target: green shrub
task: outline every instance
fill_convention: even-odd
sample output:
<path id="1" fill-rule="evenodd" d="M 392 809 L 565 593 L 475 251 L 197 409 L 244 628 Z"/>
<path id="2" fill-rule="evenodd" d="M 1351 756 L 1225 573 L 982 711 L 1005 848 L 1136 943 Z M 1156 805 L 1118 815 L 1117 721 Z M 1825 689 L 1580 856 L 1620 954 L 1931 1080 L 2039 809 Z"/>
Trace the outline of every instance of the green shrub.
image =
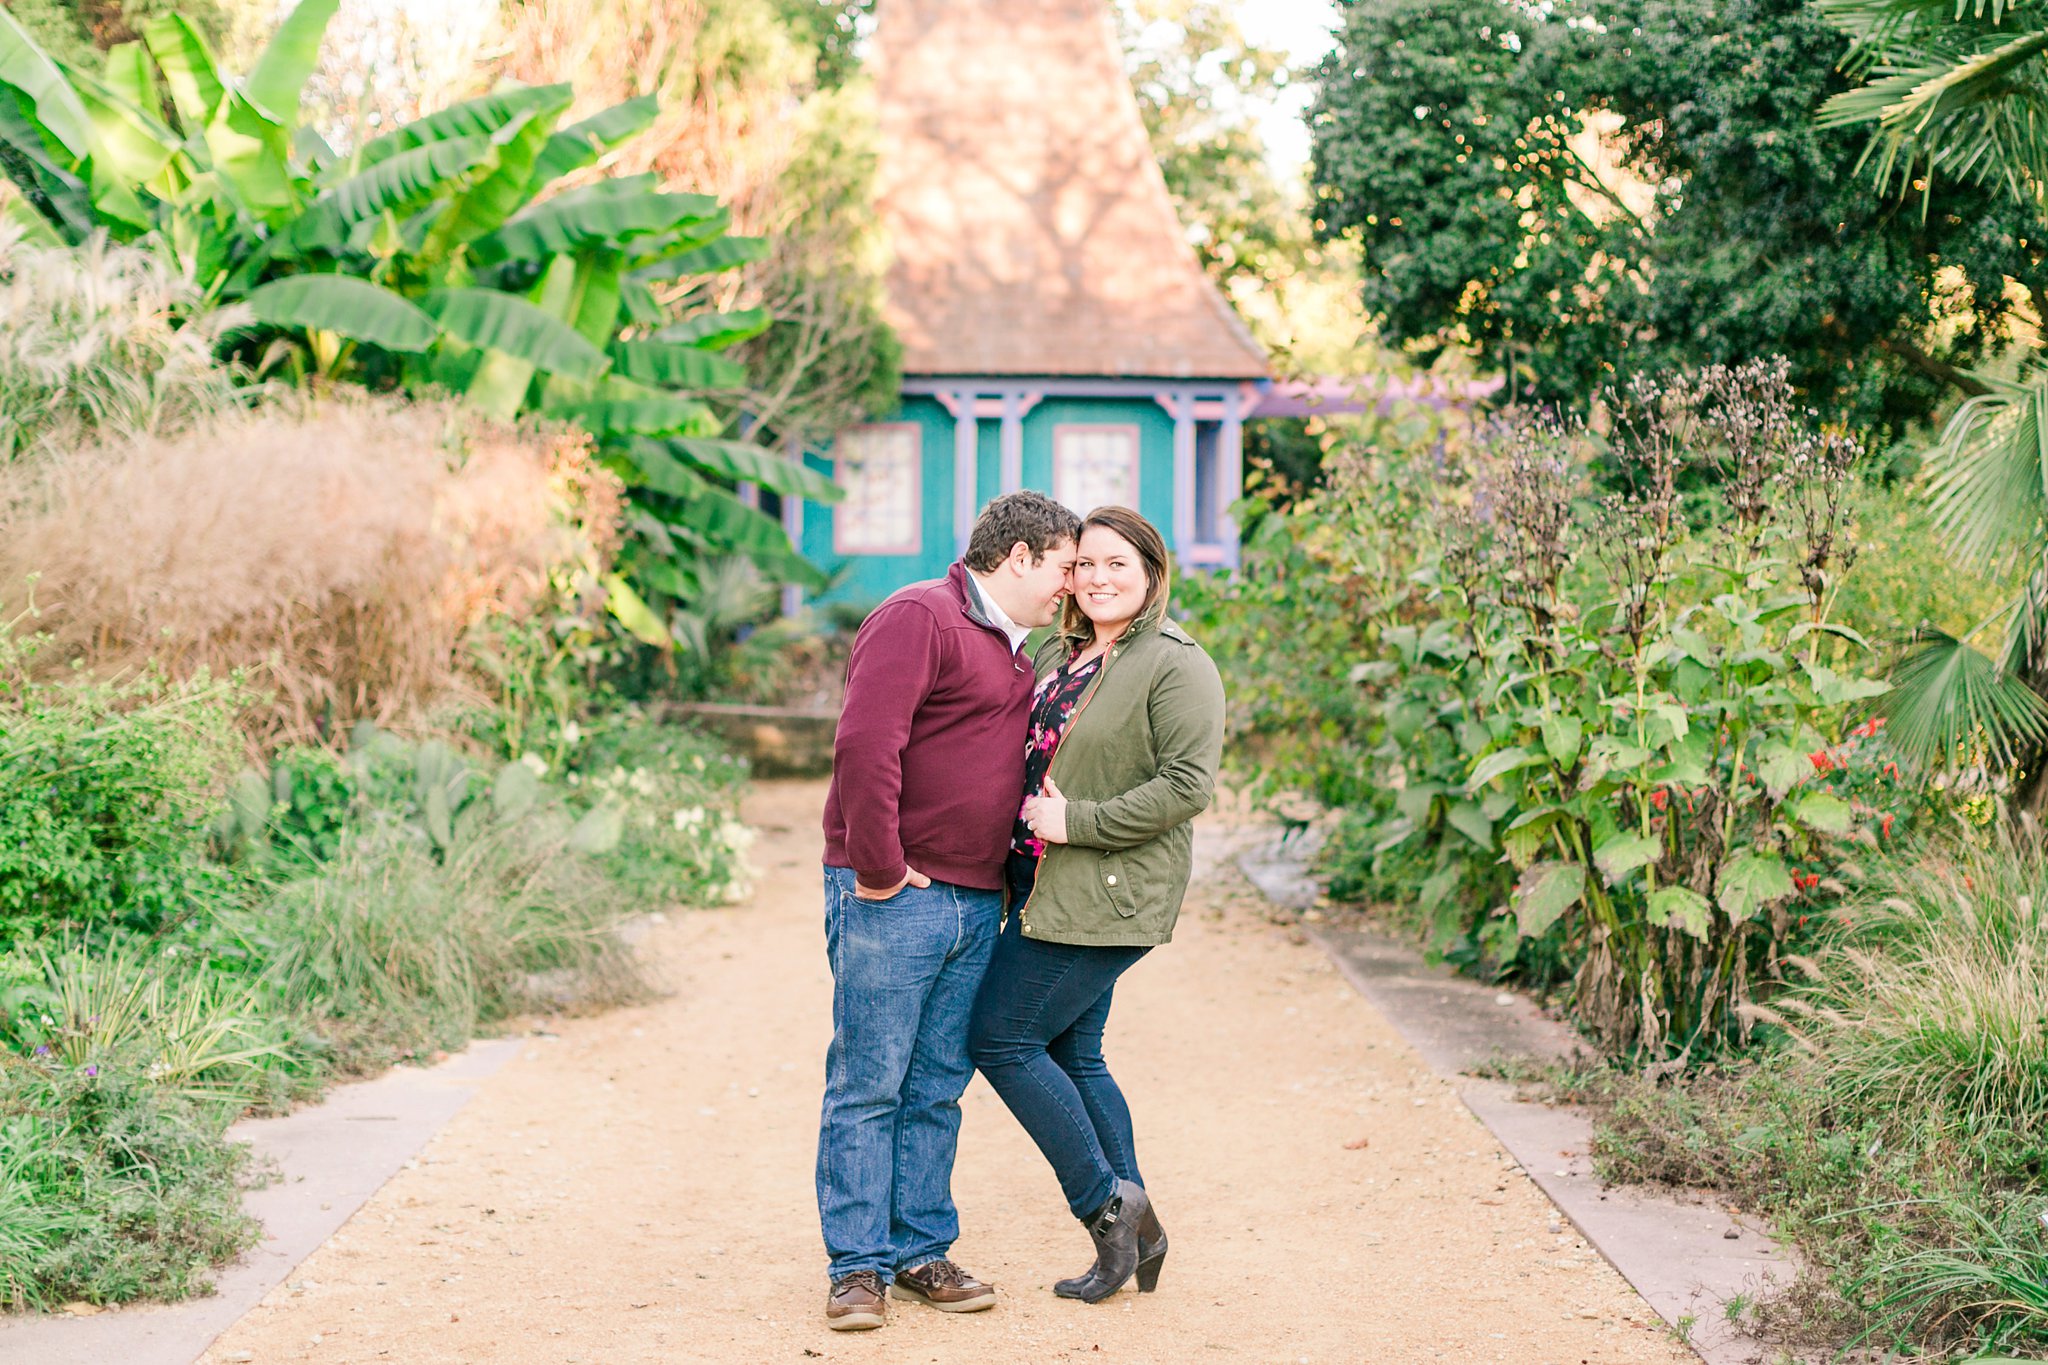
<path id="1" fill-rule="evenodd" d="M 7 664 L 29 650 L 0 630 L 0 947 L 65 930 L 157 932 L 187 917 L 208 913 L 242 894 L 241 878 L 209 857 L 206 832 L 211 802 L 241 751 L 232 726 L 239 694 L 235 685 L 204 679 L 176 685 L 149 677 L 118 684 L 79 680 L 60 686 L 31 685 Z"/>
<path id="2" fill-rule="evenodd" d="M 1261 519 L 1248 568 L 1209 612 L 1212 640 L 1248 689 L 1253 757 L 1346 812 L 1332 850 L 1349 862 L 1337 884 L 1409 902 L 1444 956 L 1545 981 L 1561 976 L 1573 1016 L 1607 1048 L 1682 1058 L 1748 1033 L 1742 1006 L 1777 974 L 1804 921 L 1849 888 L 1862 852 L 1913 832 L 1919 812 L 1871 725 L 1852 735 L 1853 707 L 1886 687 L 1853 675 L 1867 644 L 1828 615 L 1842 573 L 1854 556 L 1849 507 L 1854 444 L 1813 427 L 1792 396 L 1782 361 L 1639 382 L 1610 401 L 1611 428 L 1601 435 L 1512 411 L 1468 438 L 1438 419 L 1412 418 L 1328 453 L 1323 488 Z"/>
<path id="3" fill-rule="evenodd" d="M 1788 1304 L 1763 1305 L 1771 1319 L 1825 1345 L 1850 1340 L 1905 1351 L 2048 1344 L 2048 1242 L 2043 1241 L 2041 1183 L 2048 1170 L 2048 1001 L 2048 855 L 2038 848 L 1966 848 L 1920 860 L 1884 862 L 1868 891 L 1838 909 L 1830 938 L 1803 965 L 1810 979 L 1763 1009 L 1778 1044 L 1750 1063 L 1699 1073 L 1662 1087 L 1611 1072 L 1578 1089 L 1604 1106 L 1594 1150 L 1604 1178 L 1717 1188 L 1770 1217 L 1777 1232 L 1796 1244 L 1809 1270 Z"/>
<path id="4" fill-rule="evenodd" d="M 681 727 L 649 721 L 638 708 L 625 707 L 592 724 L 568 780 L 581 798 L 615 806 L 622 814 L 620 843 L 603 860 L 628 904 L 643 909 L 724 904 L 745 899 L 752 892 L 746 854 L 755 836 L 737 817 L 736 794 L 745 777 L 746 766 L 707 738 Z"/>
<path id="5" fill-rule="evenodd" d="M 134 1061 L 114 1056 L 81 1066 L 0 1054 L 0 1296 L 18 1308 L 78 1300 L 94 1303 L 180 1299 L 209 1286 L 211 1267 L 227 1262 L 255 1243 L 261 1227 L 241 1209 L 241 1193 L 251 1176 L 248 1149 L 224 1137 L 227 1115 L 219 1106 L 195 1102 L 161 1086 Z"/>
<path id="6" fill-rule="evenodd" d="M 302 1042 L 325 1064 L 347 1075 L 465 1044 L 489 1023 L 525 1009 L 594 1008 L 638 998 L 646 991 L 642 969 L 617 929 L 631 909 L 620 902 L 596 861 L 570 848 L 575 826 L 557 809 L 469 836 L 443 855 L 405 829 L 353 831 L 334 861 L 280 887 L 250 914 L 241 937 L 258 944 L 262 989 L 277 1013 L 306 1021 Z"/>

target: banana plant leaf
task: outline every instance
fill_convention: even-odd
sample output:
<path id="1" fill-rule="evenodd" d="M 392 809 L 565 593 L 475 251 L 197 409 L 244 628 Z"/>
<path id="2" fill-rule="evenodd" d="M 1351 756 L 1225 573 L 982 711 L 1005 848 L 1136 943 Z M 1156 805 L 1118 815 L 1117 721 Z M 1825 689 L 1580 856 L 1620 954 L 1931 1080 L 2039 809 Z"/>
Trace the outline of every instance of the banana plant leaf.
<path id="1" fill-rule="evenodd" d="M 662 442 L 667 451 L 699 469 L 736 482 L 749 482 L 781 495 L 802 497 L 818 503 L 835 503 L 843 497 L 843 490 L 833 481 L 797 461 L 786 459 L 760 446 L 746 442 L 694 437 L 677 437 Z"/>
<path id="2" fill-rule="evenodd" d="M 655 96 L 647 95 L 617 105 L 555 132 L 548 140 L 534 166 L 532 187 L 537 188 L 591 164 L 606 152 L 644 131 L 658 115 L 658 102 Z"/>
<path id="3" fill-rule="evenodd" d="M 707 244 L 643 266 L 631 273 L 634 279 L 649 282 L 677 279 L 695 275 L 718 273 L 765 259 L 769 251 L 765 238 L 723 237 Z"/>
<path id="4" fill-rule="evenodd" d="M 366 281 L 343 275 L 315 274 L 278 279 L 252 290 L 245 301 L 258 319 L 275 325 L 329 331 L 393 351 L 415 353 L 425 351 L 439 333 L 433 318 L 402 296 Z"/>
<path id="5" fill-rule="evenodd" d="M 161 108 L 161 96 L 158 90 L 150 57 L 141 41 L 130 41 L 113 45 L 106 53 L 102 78 L 108 89 L 139 110 L 152 111 Z"/>
<path id="6" fill-rule="evenodd" d="M 758 336 L 773 324 L 774 318 L 765 308 L 725 312 L 705 311 L 657 331 L 653 340 L 688 344 L 704 349 L 717 350 Z"/>
<path id="7" fill-rule="evenodd" d="M 166 80 L 174 110 L 187 133 L 206 127 L 227 90 L 219 74 L 217 61 L 201 34 L 182 16 L 168 13 L 151 20 L 144 28 L 143 40 Z"/>
<path id="8" fill-rule="evenodd" d="M 740 501 L 733 493 L 708 484 L 703 494 L 691 502 L 688 511 L 690 523 L 711 545 L 736 549 L 777 581 L 796 584 L 812 591 L 822 591 L 830 582 L 825 574 L 796 551 L 779 522 Z"/>
<path id="9" fill-rule="evenodd" d="M 303 87 L 316 65 L 326 29 L 338 8 L 339 0 L 298 0 L 264 49 L 243 84 L 248 98 L 284 127 L 296 126 Z"/>
<path id="10" fill-rule="evenodd" d="M 93 134 L 92 151 L 93 170 L 110 180 L 132 187 L 153 180 L 179 151 L 181 140 L 176 133 L 99 80 L 77 72 L 73 86 L 91 124 Z"/>
<path id="11" fill-rule="evenodd" d="M 589 383 L 603 374 L 609 362 L 603 353 L 564 323 L 524 298 L 485 289 L 462 288 L 434 291 L 425 296 L 424 306 L 450 334 L 473 346 L 495 350 L 540 370 Z"/>
<path id="12" fill-rule="evenodd" d="M 0 8 L 0 86 L 13 87 L 24 112 L 54 144 L 46 149 L 53 153 L 61 148 L 68 158 L 67 169 L 73 170 L 91 153 L 91 124 L 75 90 L 62 72 L 5 8 Z"/>
<path id="13" fill-rule="evenodd" d="M 670 519 L 695 536 L 708 548 L 740 553 L 778 581 L 798 584 L 819 591 L 829 583 L 825 575 L 796 552 L 779 522 L 744 503 L 732 493 L 710 482 L 652 441 L 635 440 L 627 453 L 610 452 L 605 462 L 630 483 L 676 499 L 685 506 L 681 516 Z"/>
<path id="14" fill-rule="evenodd" d="M 290 138 L 286 128 L 238 92 L 230 89 L 223 97 L 203 135 L 216 169 L 251 213 L 275 225 L 295 199 L 288 166 Z"/>
<path id="15" fill-rule="evenodd" d="M 558 101 L 571 90 L 566 84 L 534 87 L 513 87 L 463 101 L 406 124 L 363 145 L 342 167 L 354 172 L 412 148 L 456 137 L 494 134 L 527 110 L 542 108 Z"/>
<path id="16" fill-rule="evenodd" d="M 564 403 L 547 408 L 548 415 L 575 422 L 601 442 L 633 435 L 656 436 L 684 435 L 710 436 L 720 428 L 713 410 L 703 403 L 671 395 L 663 394 L 639 398 L 607 398 Z"/>
<path id="17" fill-rule="evenodd" d="M 18 92 L 0 86 L 0 142 L 15 155 L 5 159 L 23 197 L 8 202 L 22 204 L 45 231 L 54 233 L 61 241 L 74 244 L 89 236 L 95 226 L 91 196 L 86 182 L 56 160 L 41 132 L 17 104 Z"/>
<path id="18" fill-rule="evenodd" d="M 626 277 L 620 283 L 620 304 L 622 313 L 628 323 L 641 327 L 657 327 L 666 320 L 666 314 L 647 283 Z"/>
<path id="19" fill-rule="evenodd" d="M 671 498 L 687 501 L 698 496 L 711 485 L 703 476 L 668 454 L 665 448 L 655 442 L 634 440 L 622 448 L 614 446 L 605 452 L 604 463 L 632 487 L 648 489 Z"/>
<path id="20" fill-rule="evenodd" d="M 526 110 L 490 137 L 495 166 L 452 201 L 440 215 L 426 240 L 425 253 L 431 259 L 441 259 L 455 246 L 467 244 L 494 231 L 529 200 L 535 163 L 561 114 L 570 106 L 566 93 L 559 100 Z"/>
<path id="21" fill-rule="evenodd" d="M 402 215 L 432 200 L 443 187 L 488 161 L 494 152 L 488 138 L 469 136 L 421 146 L 390 158 L 325 190 L 293 227 L 290 244 L 298 251 L 335 250 L 344 245 L 349 227 L 388 211 Z"/>
<path id="22" fill-rule="evenodd" d="M 510 259 L 543 259 L 598 244 L 615 244 L 640 236 L 671 231 L 681 223 L 704 215 L 705 196 L 651 192 L 627 196 L 614 193 L 569 192 L 527 209 L 507 221 L 501 229 L 475 242 L 472 251 L 479 262 L 489 264 Z"/>
<path id="23" fill-rule="evenodd" d="M 613 574 L 605 578 L 608 611 L 634 636 L 651 645 L 666 648 L 673 643 L 668 631 L 652 609 L 621 575 Z"/>
<path id="24" fill-rule="evenodd" d="M 610 349 L 617 372 L 627 378 L 658 387 L 698 390 L 737 389 L 746 383 L 746 369 L 736 362 L 692 347 L 656 341 L 614 342 Z"/>

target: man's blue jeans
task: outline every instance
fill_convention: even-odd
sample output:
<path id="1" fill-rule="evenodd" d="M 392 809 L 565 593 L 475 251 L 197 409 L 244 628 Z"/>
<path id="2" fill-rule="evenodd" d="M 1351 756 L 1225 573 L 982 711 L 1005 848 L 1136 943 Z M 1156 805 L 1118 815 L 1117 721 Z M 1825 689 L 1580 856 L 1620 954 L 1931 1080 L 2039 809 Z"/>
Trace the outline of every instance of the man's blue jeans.
<path id="1" fill-rule="evenodd" d="M 908 887 L 883 903 L 856 898 L 852 870 L 824 868 L 826 938 L 834 979 L 834 1036 L 828 1051 L 816 1178 L 823 1235 L 833 1280 L 863 1269 L 878 1271 L 886 1284 L 896 1271 L 947 1256 L 959 1232 L 950 1190 L 960 1119 L 959 1100 L 972 1074 L 967 1049 L 969 1018 L 998 933 L 1003 893 L 934 882 L 927 888 Z"/>

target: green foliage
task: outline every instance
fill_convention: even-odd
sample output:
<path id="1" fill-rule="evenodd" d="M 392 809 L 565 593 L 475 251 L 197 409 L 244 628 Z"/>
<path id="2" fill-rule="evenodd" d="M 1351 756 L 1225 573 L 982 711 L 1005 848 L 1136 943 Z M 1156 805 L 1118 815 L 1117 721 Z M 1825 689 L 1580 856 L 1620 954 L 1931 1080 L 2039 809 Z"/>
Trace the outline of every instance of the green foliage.
<path id="1" fill-rule="evenodd" d="M 176 1300 L 210 1288 L 212 1270 L 256 1244 L 261 1226 L 241 1209 L 241 1191 L 251 1178 L 248 1149 L 224 1137 L 225 1117 L 216 1106 L 187 1099 L 152 1079 L 141 1064 L 118 1057 L 80 1067 L 41 1058 L 0 1055 L 0 1294 L 14 1307 L 43 1307 L 62 1302 L 116 1303 L 142 1299 Z"/>
<path id="2" fill-rule="evenodd" d="M 1605 1178 L 1718 1188 L 1769 1214 L 1809 1267 L 1791 1305 L 1764 1305 L 1768 1316 L 1834 1346 L 1847 1339 L 1904 1353 L 2034 1347 L 2048 1341 L 2048 1306 L 2040 1292 L 2048 1255 L 2037 1220 L 2040 1171 L 2048 1150 L 2042 1091 L 2048 1080 L 2048 1037 L 2039 1005 L 2048 939 L 2048 864 L 2039 848 L 1993 844 L 1948 856 L 1884 862 L 1867 893 L 1839 906 L 1798 987 L 1762 1011 L 1782 1045 L 1731 1072 L 1704 1072 L 1665 1088 L 1614 1075 L 1597 1078 L 1590 1095 L 1606 1107 L 1594 1150 Z"/>
<path id="3" fill-rule="evenodd" d="M 1212 611 L 1211 637 L 1250 696 L 1238 710 L 1275 785 L 1296 786 L 1355 813 L 1336 846 L 1361 861 L 1342 889 L 1377 890 L 1420 908 L 1436 950 L 1463 964 L 1514 967 L 1539 982 L 1563 975 L 1576 1019 L 1608 1047 L 1662 1058 L 1747 1033 L 1741 1008 L 1801 933 L 1804 909 L 1841 891 L 1858 843 L 1904 837 L 1913 815 L 1873 724 L 1845 734 L 1854 707 L 1885 689 L 1842 670 L 1866 646 L 1827 614 L 1842 568 L 1853 556 L 1847 519 L 1853 444 L 1813 430 L 1792 402 L 1783 363 L 1636 384 L 1612 399 L 1615 427 L 1596 444 L 1626 491 L 1596 497 L 1589 473 L 1595 438 L 1546 420 L 1515 414 L 1451 444 L 1436 419 L 1418 416 L 1329 457 L 1326 487 L 1257 521 L 1246 574 Z M 1682 495 L 1695 484 L 1715 487 L 1714 502 Z"/>
<path id="4" fill-rule="evenodd" d="M 1926 466 L 1934 518 L 1953 554 L 1972 570 L 2017 587 L 2003 607 L 1967 629 L 1931 630 L 1895 672 L 1897 733 L 1915 757 L 1938 763 L 1983 750 L 2004 769 L 2029 772 L 2019 804 L 2035 812 L 2047 797 L 2048 707 L 2041 694 L 2048 689 L 2048 583 L 2038 553 L 2048 532 L 2039 480 L 2048 460 L 2048 377 L 2035 350 L 2017 376 L 1978 375 L 1970 399 L 1954 412 Z M 2039 115 L 2048 80 L 2048 30 L 2037 7 L 2001 4 L 1950 7 L 1917 0 L 1827 0 L 1822 10 L 1855 44 L 1844 66 L 1863 83 L 1833 96 L 1821 112 L 1829 128 L 1878 124 L 1865 159 L 1881 185 L 1919 186 L 1926 216 L 1990 195 L 2019 216 L 2018 240 L 2041 237 L 2048 150 Z M 1970 637 L 2002 623 L 2004 637 L 1994 662 L 1977 651 Z M 2027 287 L 2034 304 L 2037 348 L 2046 297 L 2034 275 L 2014 272 Z"/>
<path id="5" fill-rule="evenodd" d="M 658 191 L 651 176 L 607 179 L 555 193 L 559 181 L 650 124 L 658 109 L 643 97 L 565 127 L 569 87 L 504 87 L 395 128 L 339 157 L 300 127 L 298 101 L 334 5 L 309 2 L 292 11 L 242 86 L 225 76 L 193 26 L 172 16 L 150 22 L 142 48 L 105 80 L 54 65 L 0 12 L 0 82 L 22 113 L 0 127 L 6 171 L 20 189 L 13 218 L 49 241 L 85 242 L 94 231 L 153 244 L 202 286 L 207 307 L 245 302 L 254 317 L 245 352 L 275 364 L 281 339 L 289 371 L 418 390 L 439 385 L 496 417 L 742 386 L 746 370 L 716 352 L 767 320 L 713 323 L 702 310 L 675 317 L 659 300 L 675 281 L 730 270 L 760 256 L 763 244 L 726 236 L 730 217 L 709 196 Z M 728 463 L 671 440 L 651 463 L 644 446 L 600 431 L 601 458 L 635 490 L 634 533 L 669 559 L 705 549 L 743 554 L 783 580 L 820 582 L 772 521 L 738 501 Z M 616 603 L 651 607 L 649 642 L 669 644 L 665 616 L 679 603 L 665 578 L 640 578 Z M 638 438 L 701 435 L 699 408 L 633 434 Z"/>
<path id="6" fill-rule="evenodd" d="M 1362 242 L 1366 304 L 1389 336 L 1423 353 L 1474 347 L 1510 378 L 1510 394 L 1574 407 L 1627 375 L 1774 353 L 1790 357 L 1792 383 L 1831 419 L 1861 431 L 1894 435 L 1956 394 L 1981 388 L 1964 369 L 2013 342 L 2010 278 L 2040 299 L 2048 274 L 2041 232 L 2004 194 L 1964 186 L 1923 214 L 1901 211 L 1856 181 L 1861 135 L 1815 126 L 1815 112 L 1848 84 L 1835 68 L 1847 45 L 1808 0 L 1591 0 L 1538 8 L 1501 3 L 1456 10 L 1418 0 L 1377 0 L 1344 8 L 1338 50 L 1323 64 L 1314 161 L 1324 231 Z"/>
<path id="7" fill-rule="evenodd" d="M 1876 182 L 1909 191 L 1917 179 L 1930 194 L 1939 180 L 1962 179 L 1987 184 L 2039 205 L 2048 179 L 2048 142 L 2036 118 L 2048 94 L 2048 26 L 2035 6 L 2011 3 L 1954 6 L 1937 0 L 1825 0 L 1821 7 L 1829 20 L 1855 41 L 1845 67 L 1865 83 L 1830 99 L 1821 120 L 1832 127 L 1877 123 L 1871 149 Z"/>
<path id="8" fill-rule="evenodd" d="M 614 713 L 582 735 L 575 768 L 566 777 L 581 798 L 616 808 L 620 814 L 619 845 L 602 860 L 627 903 L 651 907 L 714 905 L 742 901 L 752 894 L 747 854 L 754 832 L 740 821 L 732 793 L 745 777 L 744 765 L 689 730 L 651 723 L 630 707 Z"/>
<path id="9" fill-rule="evenodd" d="M 208 858 L 205 831 L 210 795 L 240 753 L 232 724 L 238 695 L 232 686 L 204 681 L 176 685 L 148 678 L 122 683 L 79 683 L 57 688 L 27 684 L 19 666 L 34 641 L 18 642 L 0 627 L 0 947 L 64 930 L 158 932 L 236 895 L 236 875 Z"/>
<path id="10" fill-rule="evenodd" d="M 871 24 L 875 0 L 775 0 L 789 24 L 810 39 L 816 51 L 816 79 L 819 87 L 829 90 L 844 86 L 860 69 L 858 42 Z"/>

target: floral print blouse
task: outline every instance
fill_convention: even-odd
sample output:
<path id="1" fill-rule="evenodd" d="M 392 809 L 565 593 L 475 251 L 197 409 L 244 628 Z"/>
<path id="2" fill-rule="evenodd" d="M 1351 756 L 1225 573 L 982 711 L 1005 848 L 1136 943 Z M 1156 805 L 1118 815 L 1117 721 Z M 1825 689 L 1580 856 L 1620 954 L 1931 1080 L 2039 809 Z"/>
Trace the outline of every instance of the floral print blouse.
<path id="1" fill-rule="evenodd" d="M 1071 663 L 1054 671 L 1038 684 L 1030 716 L 1026 751 L 1024 800 L 1038 795 L 1054 753 L 1082 697 L 1100 665 L 1104 656 L 1098 655 L 1076 669 Z M 1023 819 L 1021 810 L 1013 828 L 1012 851 L 1037 859 L 1045 854 L 1045 842 L 1033 835 Z"/>

